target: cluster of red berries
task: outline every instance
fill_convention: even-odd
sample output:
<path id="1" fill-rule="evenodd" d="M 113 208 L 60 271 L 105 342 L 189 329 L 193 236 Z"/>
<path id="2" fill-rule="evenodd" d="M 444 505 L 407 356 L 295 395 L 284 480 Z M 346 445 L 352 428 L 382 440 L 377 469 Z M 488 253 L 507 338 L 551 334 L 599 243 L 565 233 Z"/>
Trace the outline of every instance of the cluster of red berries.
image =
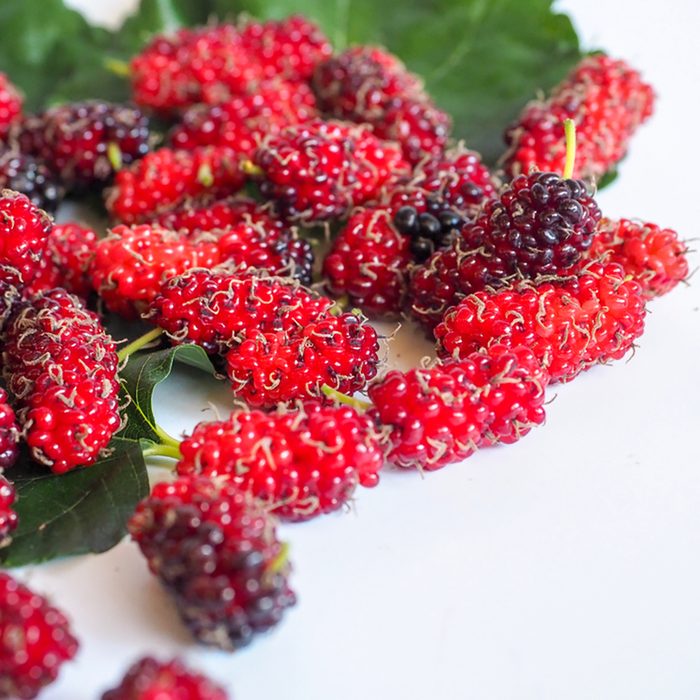
<path id="1" fill-rule="evenodd" d="M 688 276 L 687 250 L 674 231 L 649 223 L 604 219 L 589 186 L 623 158 L 634 130 L 652 113 L 653 92 L 632 67 L 602 55 L 588 56 L 545 101 L 529 104 L 507 133 L 503 172 L 497 176 L 464 144 L 450 142 L 451 119 L 434 104 L 419 78 L 382 47 L 357 46 L 336 54 L 319 28 L 301 16 L 280 21 L 213 24 L 156 37 L 130 63 L 134 107 L 87 100 L 24 116 L 19 92 L 0 74 L 0 187 L 0 245 L 0 339 L 5 390 L 0 389 L 0 546 L 8 545 L 18 522 L 12 472 L 22 442 L 29 458 L 58 474 L 97 463 L 121 426 L 119 355 L 97 312 L 150 322 L 169 344 L 196 344 L 208 353 L 241 404 L 222 420 L 202 422 L 178 445 L 174 481 L 157 484 L 132 515 L 127 528 L 197 642 L 234 651 L 277 624 L 294 603 L 287 546 L 277 538 L 276 521 L 303 521 L 348 507 L 359 487 L 375 487 L 385 464 L 427 472 L 463 460 L 480 448 L 514 443 L 544 421 L 546 386 L 626 355 L 642 333 L 648 299 L 668 292 Z M 0 697 L 33 698 L 78 651 L 64 614 L 6 574 L 0 574 Z M 226 700 L 225 692 L 177 660 L 161 662 L 146 656 L 104 700 Z M 410 315 L 435 337 L 438 359 L 407 371 L 381 371 L 379 338 L 365 314 L 375 317 Z M 64 195 L 101 189 L 112 226 L 105 236 L 76 223 L 54 224 L 44 210 L 54 211 Z M 323 260 L 314 265 L 317 226 L 334 235 Z M 159 149 L 148 124 L 152 114 L 171 123 Z M 576 127 L 579 159 L 571 161 L 571 140 L 564 138 L 564 120 Z"/>

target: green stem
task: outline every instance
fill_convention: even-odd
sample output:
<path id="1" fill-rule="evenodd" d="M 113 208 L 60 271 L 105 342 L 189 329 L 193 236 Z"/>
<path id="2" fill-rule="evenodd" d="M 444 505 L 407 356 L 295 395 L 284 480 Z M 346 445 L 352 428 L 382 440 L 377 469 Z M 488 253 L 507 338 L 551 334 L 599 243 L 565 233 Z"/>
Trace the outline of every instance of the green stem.
<path id="1" fill-rule="evenodd" d="M 150 446 L 143 451 L 143 455 L 145 458 L 153 456 L 159 456 L 171 458 L 179 461 L 182 457 L 179 447 L 175 446 L 160 444 L 155 444 Z"/>
<path id="2" fill-rule="evenodd" d="M 179 451 L 180 442 L 168 434 L 163 428 L 156 424 L 157 425 L 153 426 L 155 432 L 160 439 L 162 444 L 165 446 L 171 447 Z"/>
<path id="3" fill-rule="evenodd" d="M 341 403 L 352 407 L 359 411 L 364 411 L 372 407 L 373 404 L 370 402 L 362 401 L 346 395 L 333 388 L 325 384 L 321 388 L 323 393 L 328 397 L 336 400 Z"/>
<path id="4" fill-rule="evenodd" d="M 564 125 L 566 148 L 566 155 L 563 176 L 564 179 L 569 179 L 573 176 L 576 154 L 576 129 L 574 121 L 571 119 L 564 119 Z"/>
<path id="5" fill-rule="evenodd" d="M 244 173 L 252 177 L 261 177 L 264 173 L 263 169 L 256 165 L 250 160 L 243 160 L 241 164 L 241 168 Z"/>
<path id="6" fill-rule="evenodd" d="M 104 64 L 105 69 L 117 76 L 124 77 L 129 77 L 131 74 L 131 69 L 128 63 L 122 60 L 108 57 L 104 59 L 103 66 Z"/>
<path id="7" fill-rule="evenodd" d="M 122 168 L 123 164 L 122 152 L 119 146 L 116 142 L 109 142 L 107 146 L 107 157 L 112 167 L 116 172 Z"/>
<path id="8" fill-rule="evenodd" d="M 124 361 L 128 357 L 140 350 L 158 338 L 164 331 L 160 328 L 156 328 L 141 336 L 121 349 L 118 353 L 118 358 L 120 362 Z"/>

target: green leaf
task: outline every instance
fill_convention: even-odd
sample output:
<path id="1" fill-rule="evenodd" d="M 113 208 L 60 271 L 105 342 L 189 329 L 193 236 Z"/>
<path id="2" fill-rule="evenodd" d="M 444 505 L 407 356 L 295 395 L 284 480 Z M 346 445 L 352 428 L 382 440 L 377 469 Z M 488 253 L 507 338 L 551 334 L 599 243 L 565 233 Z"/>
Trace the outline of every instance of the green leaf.
<path id="1" fill-rule="evenodd" d="M 121 540 L 126 532 L 126 524 L 137 503 L 149 493 L 148 478 L 140 444 L 136 441 L 114 438 L 110 444 L 111 454 L 92 466 L 57 475 L 26 459 L 7 473 L 14 481 L 18 496 L 16 510 L 19 516 L 19 525 L 10 546 L 0 551 L 0 560 L 3 566 L 11 567 L 37 563 L 64 556 L 107 551 Z"/>
<path id="2" fill-rule="evenodd" d="M 468 146 L 481 152 L 487 161 L 494 163 L 503 152 L 502 133 L 527 101 L 558 83 L 581 57 L 577 36 L 569 17 L 552 11 L 552 0 L 406 0 L 398 8 L 371 0 L 240 0 L 234 6 L 256 16 L 279 18 L 300 11 L 319 22 L 338 48 L 354 43 L 378 43 L 386 46 L 424 79 L 437 104 L 453 116 L 455 137 L 465 139 Z M 231 2 L 218 2 L 217 9 L 221 12 Z"/>
<path id="3" fill-rule="evenodd" d="M 455 137 L 462 138 L 492 163 L 503 153 L 502 132 L 529 99 L 555 85 L 581 56 L 574 28 L 566 15 L 552 11 L 552 0 L 404 0 L 399 8 L 372 0 L 178 0 L 145 0 L 117 33 L 92 27 L 77 13 L 64 7 L 61 0 L 3 0 L 0 4 L 0 25 L 3 29 L 3 41 L 0 45 L 0 66 L 27 94 L 29 107 L 33 109 L 60 100 L 87 98 L 122 100 L 128 98 L 128 80 L 110 73 L 105 66 L 109 60 L 126 61 L 156 33 L 170 32 L 182 26 L 201 24 L 213 18 L 233 19 L 242 12 L 264 19 L 281 18 L 299 11 L 318 21 L 339 50 L 351 43 L 376 43 L 385 45 L 425 79 L 427 87 L 439 105 L 453 116 Z"/>
<path id="4" fill-rule="evenodd" d="M 616 167 L 606 172 L 600 179 L 596 184 L 597 189 L 600 190 L 608 186 L 617 180 L 619 173 L 618 169 Z"/>
<path id="5" fill-rule="evenodd" d="M 181 345 L 150 353 L 138 353 L 130 357 L 126 366 L 120 374 L 124 390 L 130 401 L 126 410 L 127 424 L 119 436 L 131 439 L 144 439 L 157 443 L 161 441 L 152 406 L 154 388 L 170 376 L 175 361 L 195 367 L 213 375 L 217 374 L 208 355 L 201 347 L 193 345 Z"/>

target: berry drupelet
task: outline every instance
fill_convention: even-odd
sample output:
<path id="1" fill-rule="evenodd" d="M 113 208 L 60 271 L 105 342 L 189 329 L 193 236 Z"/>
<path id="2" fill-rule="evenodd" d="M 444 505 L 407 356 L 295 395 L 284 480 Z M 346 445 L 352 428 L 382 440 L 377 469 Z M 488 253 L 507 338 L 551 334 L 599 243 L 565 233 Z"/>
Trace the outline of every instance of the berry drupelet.
<path id="1" fill-rule="evenodd" d="M 56 211 L 65 194 L 65 188 L 58 178 L 45 163 L 12 147 L 0 147 L 0 189 L 7 189 L 19 192 L 27 196 L 34 205 L 52 214 Z"/>
<path id="2" fill-rule="evenodd" d="M 377 197 L 381 189 L 397 178 L 408 173 L 409 167 L 394 144 L 378 140 L 366 126 L 316 120 L 305 124 L 288 127 L 280 135 L 267 138 L 256 152 L 254 159 L 255 173 L 260 180 L 260 186 L 263 196 L 276 201 L 283 216 L 296 223 L 311 224 L 345 216 L 352 207 Z"/>
<path id="3" fill-rule="evenodd" d="M 405 373 L 394 369 L 370 387 L 369 396 L 374 404 L 368 414 L 380 425 L 388 428 L 388 461 L 400 466 L 432 471 L 470 456 L 478 447 L 499 443 L 513 443 L 544 420 L 544 390 L 548 377 L 533 353 L 527 348 L 494 345 L 486 350 L 472 353 L 459 361 L 436 362 L 432 367 L 413 369 Z"/>
<path id="4" fill-rule="evenodd" d="M 201 27 L 181 29 L 171 36 L 158 35 L 131 61 L 130 70 L 133 98 L 136 103 L 167 116 L 180 109 L 200 103 L 215 104 L 225 102 L 233 96 L 246 93 L 263 78 L 263 67 L 243 44 L 240 34 L 235 26 L 223 23 Z"/>
<path id="5" fill-rule="evenodd" d="M 6 391 L 0 387 L 0 474 L 14 464 L 18 455 L 18 445 L 20 437 L 14 412 L 10 405 L 9 398 Z"/>
<path id="6" fill-rule="evenodd" d="M 49 234 L 52 224 L 47 214 L 30 201 L 26 195 L 10 190 L 0 190 L 0 265 L 14 268 L 19 274 L 19 284 L 29 284 L 39 272 L 42 256 L 46 248 Z"/>
<path id="7" fill-rule="evenodd" d="M 49 233 L 46 251 L 41 260 L 38 274 L 26 290 L 27 295 L 60 287 L 85 300 L 93 291 L 89 276 L 89 269 L 97 244 L 97 235 L 94 230 L 73 222 L 55 224 Z"/>
<path id="8" fill-rule="evenodd" d="M 295 333 L 327 313 L 333 304 L 331 300 L 307 289 L 287 278 L 268 277 L 253 271 L 240 273 L 228 267 L 222 266 L 211 269 L 195 269 L 176 276 L 168 276 L 151 302 L 148 317 L 151 322 L 162 328 L 174 343 L 195 343 L 210 353 L 224 353 L 239 342 L 247 331 Z"/>
<path id="9" fill-rule="evenodd" d="M 18 518 L 17 514 L 13 509 L 16 498 L 16 492 L 13 484 L 0 471 L 0 548 L 4 547 L 10 544 L 12 540 L 12 533 L 16 528 L 18 524 Z"/>
<path id="10" fill-rule="evenodd" d="M 92 285 L 109 310 L 129 318 L 147 311 L 150 303 L 158 293 L 162 282 L 191 268 L 208 267 L 219 263 L 220 253 L 216 242 L 197 238 L 189 239 L 179 234 L 154 225 L 143 225 L 129 227 L 120 225 L 113 228 L 108 236 L 97 243 L 89 271 Z"/>
<path id="11" fill-rule="evenodd" d="M 179 475 L 200 474 L 214 478 L 228 479 L 263 503 L 280 518 L 291 521 L 301 521 L 339 509 L 351 498 L 357 485 L 372 487 L 378 483 L 383 456 L 371 419 L 348 406 L 329 406 L 320 401 L 310 400 L 294 410 L 278 409 L 270 413 L 254 410 L 235 410 L 226 421 L 200 423 L 180 447 L 183 457 L 177 467 Z"/>
<path id="12" fill-rule="evenodd" d="M 3 370 L 8 388 L 18 404 L 17 416 L 33 458 L 60 474 L 81 466 L 88 466 L 97 461 L 120 426 L 119 401 L 118 361 L 114 342 L 104 330 L 97 315 L 85 309 L 78 299 L 60 288 L 36 296 L 20 305 L 7 323 L 3 351 Z"/>
<path id="13" fill-rule="evenodd" d="M 507 151 L 504 157 L 506 170 L 512 177 L 532 170 L 562 172 L 566 157 L 566 151 L 563 140 L 562 121 L 572 119 L 576 125 L 578 140 L 578 154 L 573 177 L 598 180 L 625 156 L 630 139 L 636 130 L 653 112 L 654 94 L 651 86 L 643 82 L 638 72 L 622 61 L 599 54 L 585 57 L 564 81 L 554 89 L 549 98 L 543 102 L 536 101 L 527 105 L 516 122 L 506 132 Z"/>
<path id="14" fill-rule="evenodd" d="M 272 20 L 264 22 L 249 21 L 241 27 L 241 42 L 248 55 L 253 57 L 259 63 L 263 77 L 268 79 L 280 76 L 287 80 L 301 83 L 309 81 L 317 65 L 332 55 L 332 47 L 329 40 L 317 25 L 301 15 L 293 15 L 281 20 Z"/>
<path id="15" fill-rule="evenodd" d="M 36 156 L 46 163 L 68 189 L 81 191 L 94 187 L 100 187 L 111 181 L 115 172 L 141 158 L 150 150 L 150 130 L 148 118 L 136 107 L 94 100 L 55 106 L 41 114 L 27 117 L 23 123 L 19 138 L 22 151 Z"/>
<path id="16" fill-rule="evenodd" d="M 162 662 L 150 657 L 145 657 L 132 665 L 118 687 L 108 690 L 102 696 L 100 700 L 229 700 L 226 692 L 206 677 L 189 669 L 178 659 Z"/>
<path id="17" fill-rule="evenodd" d="M 642 287 L 647 297 L 656 297 L 667 293 L 689 276 L 689 266 L 687 256 L 687 246 L 672 229 L 664 229 L 652 223 L 622 219 L 618 221 L 603 219 L 588 255 L 590 259 L 602 258 L 607 261 L 620 264 Z"/>
<path id="18" fill-rule="evenodd" d="M 594 365 L 622 358 L 633 346 L 634 342 L 643 332 L 646 308 L 642 287 L 617 264 L 592 262 L 574 276 L 551 280 L 535 285 L 526 280 L 495 292 L 482 291 L 468 296 L 446 314 L 443 321 L 435 330 L 439 355 L 462 359 L 477 350 L 496 344 L 511 346 L 524 345 L 531 349 L 550 376 L 552 382 L 567 381 Z"/>
<path id="19" fill-rule="evenodd" d="M 11 83 L 6 74 L 0 72 L 0 142 L 4 141 L 13 127 L 21 120 L 23 103 L 23 98 L 15 86 Z"/>
<path id="20" fill-rule="evenodd" d="M 155 220 L 161 225 L 189 238 L 199 237 L 203 234 L 216 241 L 221 253 L 221 260 L 235 265 L 239 272 L 251 267 L 266 270 L 272 274 L 291 277 L 310 285 L 314 258 L 312 246 L 307 240 L 300 238 L 296 229 L 287 225 L 276 213 L 273 206 L 268 203 L 262 204 L 246 197 L 235 197 L 221 200 L 194 202 L 160 216 Z"/>
<path id="21" fill-rule="evenodd" d="M 318 100 L 319 108 L 332 117 L 356 122 L 377 123 L 383 119 L 388 105 L 392 99 L 422 93 L 423 87 L 418 77 L 408 71 L 400 59 L 382 48 L 374 46 L 354 46 L 318 64 L 313 76 L 312 85 Z"/>
<path id="22" fill-rule="evenodd" d="M 34 698 L 48 685 L 55 681 L 63 664 L 73 659 L 78 651 L 78 643 L 72 634 L 68 621 L 62 612 L 51 606 L 47 600 L 7 574 L 0 571 L 0 698 L 16 698 L 27 700 Z"/>
<path id="23" fill-rule="evenodd" d="M 310 121 L 318 116 L 313 93 L 306 84 L 275 79 L 263 82 L 254 93 L 233 97 L 229 101 L 216 105 L 196 105 L 185 112 L 180 123 L 171 131 L 170 140 L 173 147 L 190 150 L 200 146 L 227 146 L 242 156 L 251 158 L 260 142 L 269 134 L 277 134 L 285 127 Z"/>
<path id="24" fill-rule="evenodd" d="M 245 183 L 245 177 L 241 171 L 238 154 L 229 147 L 198 147 L 192 150 L 162 148 L 152 152 L 130 166 L 119 171 L 116 175 L 113 187 L 106 191 L 105 204 L 110 215 L 121 223 L 132 224 L 152 219 L 162 213 L 180 206 L 190 198 L 206 195 L 220 197 L 231 195 L 241 189 Z"/>
<path id="25" fill-rule="evenodd" d="M 377 372 L 379 344 L 376 331 L 357 313 L 347 313 L 339 316 L 324 315 L 300 328 L 285 332 L 264 333 L 257 329 L 248 331 L 243 338 L 226 356 L 226 372 L 231 382 L 234 394 L 245 401 L 249 406 L 270 408 L 302 399 L 323 396 L 322 387 L 327 385 L 345 394 L 351 394 L 364 389 Z"/>
<path id="26" fill-rule="evenodd" d="M 277 538 L 274 524 L 261 505 L 231 482 L 199 476 L 182 476 L 174 482 L 157 484 L 150 495 L 139 504 L 129 523 L 129 531 L 146 558 L 150 569 L 173 596 L 182 620 L 196 639 L 203 644 L 234 650 L 248 645 L 255 635 L 266 631 L 280 622 L 286 609 L 296 602 L 287 580 L 290 570 L 285 547 Z"/>

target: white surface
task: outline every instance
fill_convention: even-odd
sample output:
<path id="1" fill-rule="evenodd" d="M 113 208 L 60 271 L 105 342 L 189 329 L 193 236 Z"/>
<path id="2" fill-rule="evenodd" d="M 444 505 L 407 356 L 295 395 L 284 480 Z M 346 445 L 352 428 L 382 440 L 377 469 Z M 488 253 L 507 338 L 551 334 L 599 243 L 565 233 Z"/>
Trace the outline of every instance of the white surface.
<path id="1" fill-rule="evenodd" d="M 281 529 L 291 545 L 300 602 L 277 631 L 234 656 L 195 647 L 184 634 L 173 611 L 135 547 L 126 542 L 107 554 L 43 566 L 27 573 L 32 585 L 49 593 L 70 615 L 83 645 L 77 662 L 66 666 L 60 681 L 42 696 L 46 700 L 89 700 L 120 679 L 126 666 L 144 653 L 179 654 L 231 689 L 237 700 L 331 700 L 692 699 L 700 697 L 700 442 L 700 290 L 697 286 L 680 289 L 653 304 L 647 330 L 632 361 L 591 371 L 568 386 L 556 388 L 547 424 L 515 446 L 484 451 L 466 462 L 429 475 L 386 473 L 378 489 L 359 492 L 354 512 Z M 687 238 L 697 237 L 700 150 L 697 130 L 700 63 L 695 46 L 700 10 L 694 0 L 666 2 L 568 0 L 560 5 L 573 14 L 587 47 L 602 47 L 640 67 L 659 92 L 657 115 L 637 136 L 617 183 L 601 194 L 599 201 L 608 215 L 642 217 L 677 229 Z M 192 426 L 211 397 L 212 385 L 193 372 L 160 393 L 160 418 L 173 433 Z M 110 18 L 126 1 L 71 0 L 97 18 Z M 409 347 L 405 335 L 393 352 Z M 415 347 L 404 361 L 422 354 Z"/>

